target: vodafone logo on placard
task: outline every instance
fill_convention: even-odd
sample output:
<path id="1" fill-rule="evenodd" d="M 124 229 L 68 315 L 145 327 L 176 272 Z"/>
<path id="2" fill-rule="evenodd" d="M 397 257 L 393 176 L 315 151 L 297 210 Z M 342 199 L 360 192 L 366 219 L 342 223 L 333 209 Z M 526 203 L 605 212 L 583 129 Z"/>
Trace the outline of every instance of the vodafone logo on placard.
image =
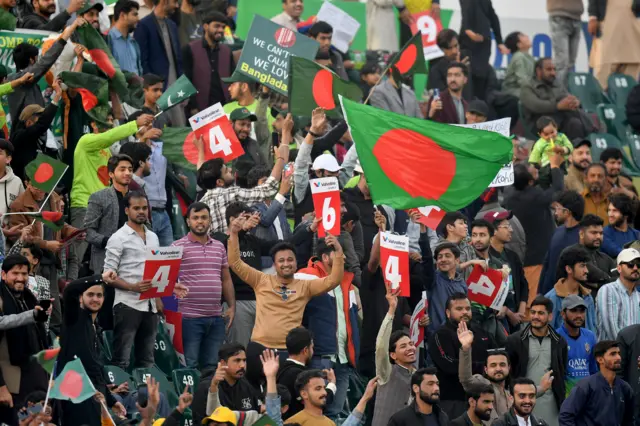
<path id="1" fill-rule="evenodd" d="M 280 28 L 274 33 L 274 38 L 277 44 L 285 48 L 289 48 L 296 44 L 296 36 L 295 32 L 287 28 Z"/>

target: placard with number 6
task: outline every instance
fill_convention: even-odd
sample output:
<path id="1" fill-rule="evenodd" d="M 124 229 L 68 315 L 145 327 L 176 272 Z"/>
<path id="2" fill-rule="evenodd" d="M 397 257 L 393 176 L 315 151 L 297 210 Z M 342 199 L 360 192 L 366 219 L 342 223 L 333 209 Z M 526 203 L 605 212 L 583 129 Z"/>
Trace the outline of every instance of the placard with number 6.
<path id="1" fill-rule="evenodd" d="M 468 296 L 469 300 L 491 308 L 495 310 L 500 310 L 504 304 L 509 290 L 508 282 L 503 280 L 502 271 L 488 268 L 486 271 L 479 265 L 475 265 L 467 281 L 468 289 Z"/>
<path id="2" fill-rule="evenodd" d="M 179 274 L 182 255 L 182 247 L 165 247 L 161 248 L 148 248 L 143 275 L 143 280 L 152 280 L 152 285 L 150 289 L 140 294 L 140 300 L 168 296 L 172 295 Z"/>
<path id="3" fill-rule="evenodd" d="M 401 288 L 399 296 L 406 297 L 410 296 L 409 254 L 409 238 L 406 236 L 393 234 L 389 232 L 385 232 L 381 234 L 380 249 L 380 262 L 384 279 L 386 284 L 391 286 L 392 289 Z"/>
<path id="4" fill-rule="evenodd" d="M 338 181 L 336 177 L 327 177 L 310 180 L 312 196 L 316 217 L 323 218 L 318 227 L 318 235 L 320 238 L 325 237 L 327 233 L 336 236 L 340 235 L 340 227 L 341 205 L 339 187 Z"/>
<path id="5" fill-rule="evenodd" d="M 190 125 L 194 131 L 187 136 L 183 150 L 192 147 L 194 138 L 202 136 L 204 141 L 205 159 L 222 158 L 226 163 L 244 154 L 244 151 L 240 142 L 237 137 L 232 124 L 224 112 L 221 104 L 217 103 L 189 118 Z"/>

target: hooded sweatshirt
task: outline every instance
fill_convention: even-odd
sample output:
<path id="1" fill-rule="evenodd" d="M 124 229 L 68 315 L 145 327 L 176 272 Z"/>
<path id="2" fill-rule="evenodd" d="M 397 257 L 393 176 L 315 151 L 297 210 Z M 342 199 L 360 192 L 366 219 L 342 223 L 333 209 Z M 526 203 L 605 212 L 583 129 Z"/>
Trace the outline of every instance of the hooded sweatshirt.
<path id="1" fill-rule="evenodd" d="M 7 166 L 5 175 L 0 180 L 0 215 L 9 212 L 9 208 L 11 204 L 18 196 L 24 192 L 24 187 L 22 181 L 14 174 L 12 168 Z"/>

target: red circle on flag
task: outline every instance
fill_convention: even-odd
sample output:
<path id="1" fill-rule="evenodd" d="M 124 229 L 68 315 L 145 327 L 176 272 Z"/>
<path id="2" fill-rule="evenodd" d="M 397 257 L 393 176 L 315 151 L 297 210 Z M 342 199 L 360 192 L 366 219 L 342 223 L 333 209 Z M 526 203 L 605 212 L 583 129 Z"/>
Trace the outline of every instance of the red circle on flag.
<path id="1" fill-rule="evenodd" d="M 395 66 L 401 74 L 405 74 L 411 69 L 415 62 L 417 58 L 417 49 L 415 44 L 410 44 L 401 54 L 400 59 L 396 62 Z"/>
<path id="2" fill-rule="evenodd" d="M 320 70 L 314 78 L 312 85 L 312 91 L 314 100 L 318 106 L 327 110 L 333 110 L 336 106 L 333 96 L 333 74 L 327 70 Z"/>
<path id="3" fill-rule="evenodd" d="M 285 28 L 279 28 L 275 33 L 274 38 L 277 44 L 285 48 L 289 48 L 293 46 L 296 42 L 296 36 L 295 32 L 289 29 Z"/>
<path id="4" fill-rule="evenodd" d="M 81 375 L 75 371 L 69 370 L 62 379 L 59 389 L 63 395 L 69 397 L 70 399 L 74 399 L 80 396 L 82 392 L 83 384 L 83 379 Z"/>
<path id="5" fill-rule="evenodd" d="M 108 170 L 107 166 L 101 165 L 97 170 L 97 175 L 99 179 L 104 186 L 109 186 L 110 182 L 110 179 Z"/>
<path id="6" fill-rule="evenodd" d="M 194 143 L 195 136 L 195 132 L 190 132 L 185 139 L 183 146 L 183 153 L 186 160 L 193 165 L 197 165 L 198 159 L 198 151 Z M 210 155 L 209 150 L 205 147 L 207 147 L 209 143 L 208 136 L 208 132 L 204 132 L 203 134 L 205 149 L 205 156 L 207 157 Z"/>
<path id="7" fill-rule="evenodd" d="M 373 149 L 373 153 L 386 176 L 396 185 L 403 189 L 413 197 L 437 200 L 447 191 L 456 173 L 456 158 L 453 153 L 445 150 L 430 138 L 408 129 L 394 129 L 386 132 L 378 139 Z"/>
<path id="8" fill-rule="evenodd" d="M 38 183 L 42 183 L 46 182 L 53 177 L 54 171 L 53 167 L 47 163 L 41 163 L 38 167 L 34 175 L 34 180 Z"/>

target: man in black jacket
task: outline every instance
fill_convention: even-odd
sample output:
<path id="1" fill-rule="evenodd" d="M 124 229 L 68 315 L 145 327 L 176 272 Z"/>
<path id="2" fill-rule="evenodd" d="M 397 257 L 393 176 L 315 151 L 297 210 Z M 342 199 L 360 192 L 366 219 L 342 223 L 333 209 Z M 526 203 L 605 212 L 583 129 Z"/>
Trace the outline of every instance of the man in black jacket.
<path id="1" fill-rule="evenodd" d="M 467 402 L 465 392 L 459 380 L 459 355 L 461 347 L 458 337 L 458 325 L 461 321 L 465 321 L 475 336 L 472 346 L 472 374 L 483 374 L 488 350 L 495 347 L 495 341 L 481 329 L 471 324 L 472 314 L 470 301 L 465 293 L 455 293 L 448 298 L 445 313 L 448 321 L 429 337 L 428 350 L 437 370 L 437 374 L 441 384 L 441 394 L 442 408 L 450 418 L 457 418 L 465 411 Z"/>
<path id="2" fill-rule="evenodd" d="M 104 395 L 107 405 L 113 409 L 114 413 L 124 416 L 126 412 L 123 405 L 115 399 L 107 387 L 108 381 L 105 377 L 101 351 L 102 347 L 101 330 L 97 324 L 97 317 L 104 300 L 104 282 L 113 282 L 117 277 L 114 271 L 108 271 L 100 275 L 96 275 L 71 282 L 64 290 L 64 304 L 65 308 L 61 338 L 61 350 L 58 357 L 57 371 L 61 371 L 67 363 L 78 357 L 81 361 L 95 389 Z M 64 424 L 88 424 L 92 426 L 99 426 L 101 422 L 101 406 L 95 399 L 91 398 L 79 404 L 75 404 L 70 401 L 62 401 Z"/>
<path id="3" fill-rule="evenodd" d="M 551 370 L 554 377 L 551 388 L 537 399 L 536 416 L 549 420 L 557 418 L 560 407 L 564 401 L 566 389 L 564 380 L 566 367 L 568 360 L 568 349 L 567 342 L 550 325 L 552 319 L 553 305 L 552 301 L 543 296 L 539 296 L 531 303 L 530 310 L 531 323 L 520 332 L 510 335 L 507 340 L 507 347 L 512 367 L 512 377 L 517 378 L 525 377 L 535 381 L 539 380 L 547 371 Z"/>
<path id="4" fill-rule="evenodd" d="M 258 143 L 255 139 L 251 138 L 252 127 L 253 123 L 257 121 L 257 116 L 250 111 L 245 107 L 240 107 L 231 112 L 230 117 L 234 131 L 245 153 L 234 160 L 234 168 L 236 171 L 236 176 L 237 184 L 242 187 L 247 187 L 247 176 L 250 170 L 258 166 L 267 166 L 267 161 L 263 152 Z"/>
<path id="5" fill-rule="evenodd" d="M 493 387 L 488 384 L 474 384 L 467 391 L 469 407 L 466 412 L 459 417 L 453 420 L 448 424 L 451 426 L 464 426 L 484 424 L 490 421 L 493 408 L 495 395 Z"/>
<path id="6" fill-rule="evenodd" d="M 49 18 L 56 12 L 56 2 L 53 0 L 32 0 L 33 12 L 24 16 L 19 26 L 26 29 L 43 30 L 57 32 L 62 31 L 72 15 L 84 7 L 86 0 L 71 0 L 67 9 L 62 11 L 52 19 Z"/>
<path id="7" fill-rule="evenodd" d="M 438 404 L 440 400 L 440 391 L 439 382 L 436 369 L 432 368 L 425 368 L 415 371 L 411 378 L 411 392 L 414 398 L 413 402 L 407 407 L 399 411 L 390 418 L 389 422 L 389 426 L 413 426 L 432 425 L 445 426 L 449 424 L 449 419 L 446 413 L 442 410 Z"/>
<path id="8" fill-rule="evenodd" d="M 518 426 L 522 424 L 526 424 L 532 426 L 547 426 L 547 424 L 543 419 L 534 417 L 532 413 L 536 405 L 536 395 L 537 391 L 535 383 L 531 380 L 527 378 L 518 378 L 513 380 L 511 385 L 513 397 L 513 405 L 510 411 L 494 421 L 491 426 Z"/>
<path id="9" fill-rule="evenodd" d="M 260 410 L 260 396 L 258 392 L 249 382 L 245 376 L 247 359 L 244 346 L 236 343 L 226 343 L 221 346 L 218 355 L 219 360 L 218 371 L 222 371 L 222 375 L 217 373 L 213 378 L 211 383 L 219 386 L 219 397 L 221 405 L 233 410 L 241 411 Z M 220 376 L 224 376 L 224 380 L 218 381 Z"/>

